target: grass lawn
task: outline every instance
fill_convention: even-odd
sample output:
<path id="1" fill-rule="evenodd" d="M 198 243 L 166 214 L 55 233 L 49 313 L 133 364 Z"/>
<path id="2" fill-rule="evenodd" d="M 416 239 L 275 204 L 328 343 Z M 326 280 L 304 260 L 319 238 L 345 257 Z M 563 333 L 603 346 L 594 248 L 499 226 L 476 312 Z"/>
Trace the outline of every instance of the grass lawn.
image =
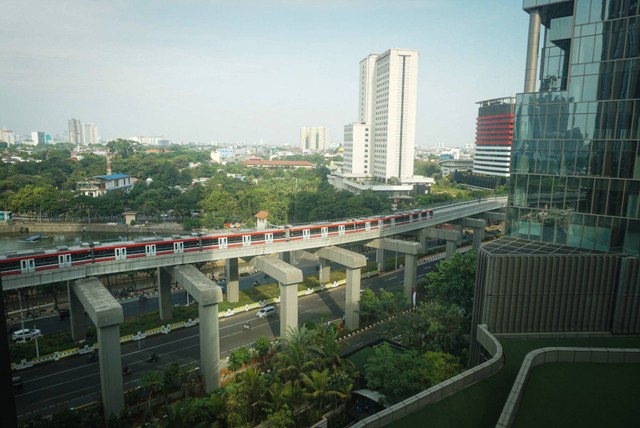
<path id="1" fill-rule="evenodd" d="M 554 339 L 519 340 L 507 339 L 500 340 L 505 353 L 505 366 L 495 375 L 400 420 L 387 426 L 396 428 L 427 426 L 431 428 L 440 427 L 473 428 L 494 427 L 498 419 L 524 357 L 529 352 L 534 349 L 551 346 L 602 347 L 615 347 L 640 348 L 640 338 L 611 337 L 613 338 Z"/>
<path id="2" fill-rule="evenodd" d="M 520 428 L 577 426 L 582 427 L 636 427 L 640 425 L 640 387 L 640 364 L 626 364 L 552 363 L 535 367 L 527 384 L 514 426 Z"/>

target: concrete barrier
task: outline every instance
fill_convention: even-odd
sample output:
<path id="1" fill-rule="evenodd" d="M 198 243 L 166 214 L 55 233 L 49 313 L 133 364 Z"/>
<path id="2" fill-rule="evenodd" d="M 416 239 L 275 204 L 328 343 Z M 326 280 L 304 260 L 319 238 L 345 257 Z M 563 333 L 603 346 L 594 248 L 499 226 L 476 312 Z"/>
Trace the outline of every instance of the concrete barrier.
<path id="1" fill-rule="evenodd" d="M 622 364 L 627 363 L 635 364 L 640 363 L 640 349 L 634 348 L 590 348 L 568 347 L 547 347 L 537 349 L 530 352 L 525 356 L 519 372 L 511 390 L 497 424 L 495 428 L 505 428 L 513 426 L 532 369 L 540 364 L 559 362 L 582 363 Z"/>

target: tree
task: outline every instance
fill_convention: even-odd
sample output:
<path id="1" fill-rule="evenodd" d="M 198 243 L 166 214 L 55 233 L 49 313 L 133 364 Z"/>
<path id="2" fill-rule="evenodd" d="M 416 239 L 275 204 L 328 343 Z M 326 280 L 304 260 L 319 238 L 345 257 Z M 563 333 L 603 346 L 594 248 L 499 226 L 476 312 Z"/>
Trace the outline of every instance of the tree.
<path id="1" fill-rule="evenodd" d="M 264 336 L 262 336 L 255 340 L 254 349 L 257 355 L 260 359 L 264 359 L 268 355 L 272 348 L 272 343 L 270 339 Z"/>
<path id="2" fill-rule="evenodd" d="M 251 356 L 250 351 L 245 347 L 243 346 L 232 352 L 229 358 L 229 369 L 235 371 L 242 367 L 242 366 L 251 362 Z"/>
<path id="3" fill-rule="evenodd" d="M 368 388 L 378 391 L 384 395 L 384 404 L 394 404 L 433 385 L 428 377 L 429 362 L 414 351 L 394 351 L 387 343 L 376 348 L 373 355 L 368 359 L 365 365 L 365 377 Z"/>
<path id="4" fill-rule="evenodd" d="M 370 322 L 378 316 L 382 311 L 382 305 L 378 297 L 376 296 L 374 291 L 368 288 L 365 288 L 360 297 L 360 303 L 359 312 L 360 316 L 364 318 L 363 321 Z"/>
<path id="5" fill-rule="evenodd" d="M 451 259 L 443 261 L 437 265 L 435 270 L 426 275 L 426 287 L 427 299 L 434 299 L 445 307 L 456 305 L 465 316 L 470 317 L 472 312 L 475 281 L 476 263 L 476 254 L 472 251 L 464 253 L 456 253 Z"/>
<path id="6" fill-rule="evenodd" d="M 263 414 L 263 408 L 265 404 L 264 398 L 266 391 L 266 380 L 262 375 L 259 370 L 253 367 L 249 367 L 238 376 L 239 385 L 235 398 L 237 403 L 243 409 L 248 421 L 252 423 L 253 426 L 260 421 Z"/>
<path id="7" fill-rule="evenodd" d="M 161 372 L 156 370 L 148 370 L 142 375 L 141 382 L 142 389 L 148 394 L 148 412 L 151 412 L 151 406 L 152 396 L 162 390 L 163 384 L 163 376 Z"/>
<path id="8" fill-rule="evenodd" d="M 457 358 L 450 354 L 443 352 L 434 352 L 428 351 L 422 357 L 429 362 L 429 367 L 426 374 L 434 385 L 451 378 L 458 374 L 460 370 L 460 364 Z"/>
<path id="9" fill-rule="evenodd" d="M 395 319 L 390 328 L 390 335 L 399 337 L 399 342 L 406 348 L 412 349 L 422 353 L 426 351 L 446 352 L 454 355 L 461 361 L 465 361 L 468 344 L 468 336 L 469 326 L 468 319 L 463 316 L 456 306 L 445 307 L 436 302 L 420 303 L 415 310 Z"/>
<path id="10" fill-rule="evenodd" d="M 301 374 L 310 370 L 316 366 L 316 361 L 321 352 L 317 346 L 313 342 L 313 332 L 302 326 L 300 328 L 292 329 L 286 338 L 281 339 L 282 347 L 276 355 L 276 367 L 279 374 L 284 381 L 291 381 L 295 385 L 300 382 L 299 378 Z"/>
<path id="11" fill-rule="evenodd" d="M 302 373 L 301 378 L 305 388 L 304 396 L 316 404 L 316 416 L 315 420 L 319 419 L 323 412 L 329 399 L 337 394 L 336 391 L 331 390 L 329 381 L 330 377 L 328 368 L 321 371 L 312 370 L 310 374 Z"/>

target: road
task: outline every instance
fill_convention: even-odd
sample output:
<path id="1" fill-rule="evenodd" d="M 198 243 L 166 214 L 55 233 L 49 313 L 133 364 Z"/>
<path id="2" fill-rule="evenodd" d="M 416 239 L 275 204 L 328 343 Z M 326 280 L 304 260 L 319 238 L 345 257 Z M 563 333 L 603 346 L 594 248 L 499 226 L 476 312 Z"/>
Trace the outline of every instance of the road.
<path id="1" fill-rule="evenodd" d="M 99 399 L 100 389 L 99 367 L 97 362 L 88 362 L 87 356 L 78 356 L 54 363 L 34 367 L 17 373 L 24 380 L 24 386 L 16 395 L 16 405 L 20 421 L 42 414 L 52 414 L 67 408 L 76 407 Z M 123 361 L 133 373 L 124 378 L 126 390 L 140 385 L 142 374 L 148 370 L 164 370 L 172 363 L 177 363 L 182 367 L 196 367 L 199 360 L 199 344 L 198 327 L 179 329 L 167 335 L 157 335 L 132 343 L 123 344 L 121 349 Z M 220 319 L 220 336 L 221 358 L 225 358 L 238 347 L 252 344 L 260 336 L 274 337 L 280 335 L 278 315 L 265 319 L 256 319 L 255 310 Z M 338 288 L 299 298 L 299 322 L 310 320 L 318 321 L 322 318 L 326 320 L 340 319 L 344 313 L 345 287 Z M 404 271 L 398 270 L 378 276 L 362 280 L 362 287 L 377 290 L 381 288 L 396 289 L 402 286 Z M 132 302 L 124 303 L 125 311 L 134 313 L 144 305 L 145 310 L 157 310 L 157 298 L 150 298 L 143 303 Z M 418 265 L 418 278 L 432 269 L 435 262 Z M 185 293 L 174 294 L 175 301 L 182 305 L 186 302 Z M 152 364 L 146 360 L 155 352 L 161 358 Z M 54 324 L 63 326 L 68 323 L 53 318 Z M 243 283 L 253 284 L 251 276 L 243 278 Z M 253 327 L 244 331 L 243 326 L 247 321 Z M 311 270 L 316 270 L 312 264 Z"/>

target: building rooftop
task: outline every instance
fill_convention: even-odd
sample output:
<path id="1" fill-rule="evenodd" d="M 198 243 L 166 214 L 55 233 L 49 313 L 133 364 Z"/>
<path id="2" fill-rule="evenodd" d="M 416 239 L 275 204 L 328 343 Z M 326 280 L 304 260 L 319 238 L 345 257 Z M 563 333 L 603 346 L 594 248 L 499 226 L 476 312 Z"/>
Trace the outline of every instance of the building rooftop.
<path id="1" fill-rule="evenodd" d="M 504 237 L 483 245 L 482 249 L 493 255 L 560 255 L 564 256 L 569 255 L 598 254 L 611 254 L 602 251 L 586 249 L 562 245 L 522 239 L 516 238 Z"/>

